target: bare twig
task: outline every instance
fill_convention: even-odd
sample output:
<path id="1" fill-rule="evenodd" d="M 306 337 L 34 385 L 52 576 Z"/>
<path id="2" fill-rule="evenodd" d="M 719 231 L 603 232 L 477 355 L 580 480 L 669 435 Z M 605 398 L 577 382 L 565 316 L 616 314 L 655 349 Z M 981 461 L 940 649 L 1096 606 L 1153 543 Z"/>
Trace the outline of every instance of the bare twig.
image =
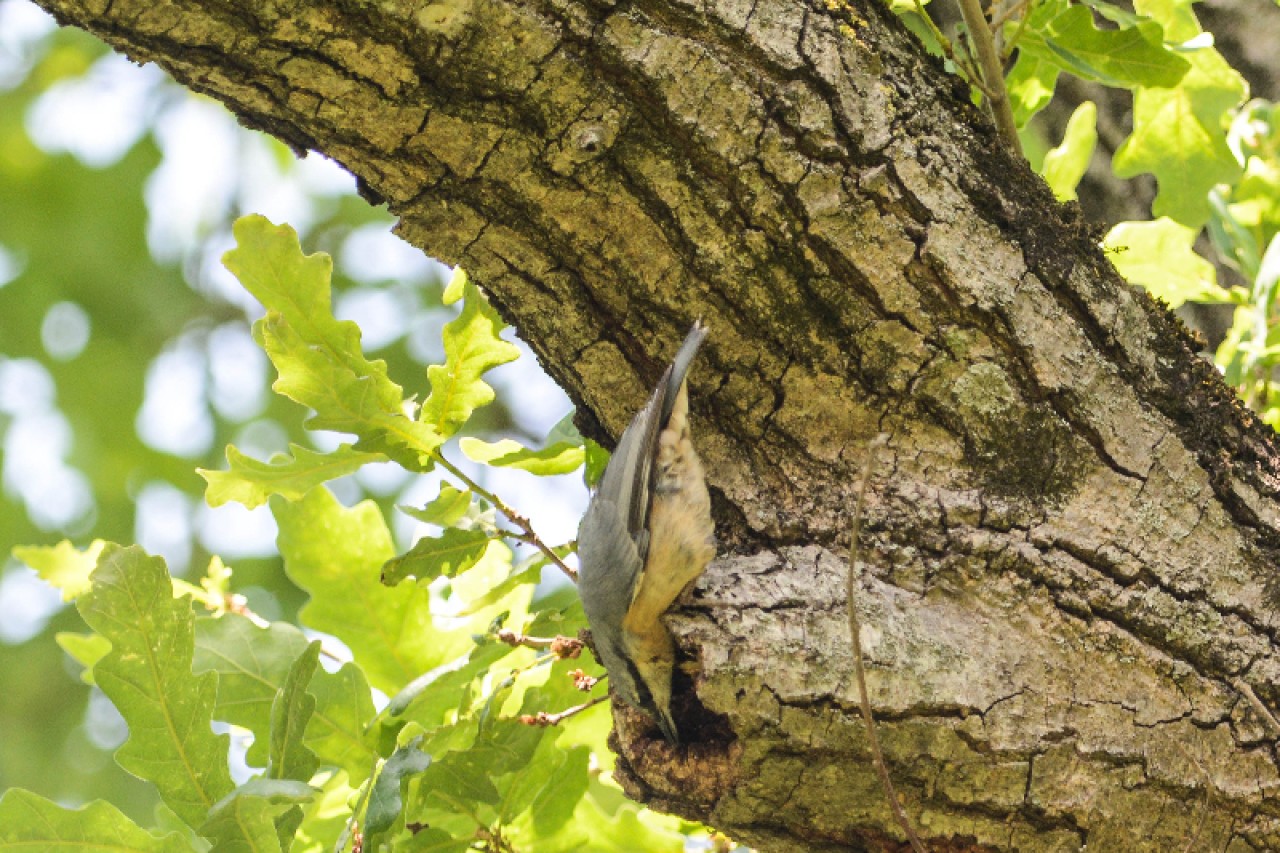
<path id="1" fill-rule="evenodd" d="M 1031 0 L 1017 0 L 1017 2 L 1012 3 L 1005 8 L 999 13 L 993 16 L 990 27 L 994 34 L 999 31 L 1004 23 L 1008 21 L 1012 16 L 1026 10 Z"/>
<path id="2" fill-rule="evenodd" d="M 929 853 L 904 812 L 891 780 L 879 741 L 866 682 L 856 603 L 856 583 L 860 533 L 865 496 L 873 466 L 879 448 L 885 444 L 887 437 L 883 434 L 870 442 L 862 473 L 850 528 L 849 565 L 846 586 L 848 618 L 855 672 L 862 714 L 866 725 L 868 742 L 879 779 L 898 823 L 905 833 L 915 853 Z"/>
<path id="3" fill-rule="evenodd" d="M 517 633 L 509 629 L 502 629 L 497 632 L 497 638 L 502 642 L 514 647 L 523 647 L 535 649 L 548 649 L 558 658 L 562 659 L 575 658 L 579 656 L 584 645 L 580 639 L 559 635 L 547 638 L 534 637 Z"/>
<path id="4" fill-rule="evenodd" d="M 543 727 L 555 726 L 564 720 L 569 718 L 607 700 L 608 695 L 601 695 L 579 705 L 571 707 L 563 711 L 553 714 L 545 712 L 529 715 L 521 715 L 518 720 L 525 725 Z"/>
<path id="5" fill-rule="evenodd" d="M 924 6 L 923 0 L 915 0 L 916 11 L 919 16 L 924 22 L 932 35 L 945 55 L 951 58 L 952 54 L 952 47 L 950 42 L 937 26 L 927 11 Z"/>
<path id="6" fill-rule="evenodd" d="M 980 66 L 982 86 L 988 105 L 1000 134 L 1015 152 L 1021 153 L 1021 146 L 1004 82 L 1003 67 L 996 49 L 992 31 L 983 12 L 980 0 L 957 0 Z"/>
<path id="7" fill-rule="evenodd" d="M 497 495 L 482 487 L 455 465 L 447 460 L 437 448 L 432 455 L 437 463 L 461 481 L 473 492 L 488 501 L 514 525 L 519 529 L 515 538 L 533 545 L 568 577 L 576 583 L 577 573 L 571 568 L 555 553 L 553 549 L 537 536 L 528 518 L 518 513 L 504 502 Z"/>
<path id="8" fill-rule="evenodd" d="M 1233 687 L 1246 699 L 1257 714 L 1268 726 L 1274 735 L 1280 736 L 1280 723 L 1270 710 L 1265 706 L 1253 690 L 1243 679 L 1236 677 L 1232 682 Z"/>

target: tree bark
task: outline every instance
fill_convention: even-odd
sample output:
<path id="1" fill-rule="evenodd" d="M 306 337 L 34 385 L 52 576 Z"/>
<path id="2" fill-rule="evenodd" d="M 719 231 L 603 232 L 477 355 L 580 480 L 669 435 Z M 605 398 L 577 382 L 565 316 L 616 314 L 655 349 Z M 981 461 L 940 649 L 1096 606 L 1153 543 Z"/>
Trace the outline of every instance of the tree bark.
<path id="1" fill-rule="evenodd" d="M 1238 405 L 1176 319 L 1118 278 L 1074 207 L 1061 206 L 879 2 L 448 0 L 432 4 L 351 0 L 38 0 L 58 16 L 228 105 L 245 124 L 338 160 L 400 218 L 400 233 L 435 257 L 465 266 L 576 401 L 587 432 L 616 437 L 695 316 L 706 319 L 713 336 L 691 379 L 696 442 L 709 470 L 721 553 L 672 624 L 696 669 L 679 710 L 702 734 L 686 753 L 652 741 L 624 711 L 616 716 L 621 778 L 632 795 L 767 850 L 903 849 L 904 839 L 877 780 L 858 707 L 844 589 L 852 505 L 871 440 L 890 436 L 872 467 L 854 592 L 880 737 L 907 815 L 932 850 L 1248 850 L 1280 847 L 1277 619 L 1280 471 L 1270 433 Z"/>

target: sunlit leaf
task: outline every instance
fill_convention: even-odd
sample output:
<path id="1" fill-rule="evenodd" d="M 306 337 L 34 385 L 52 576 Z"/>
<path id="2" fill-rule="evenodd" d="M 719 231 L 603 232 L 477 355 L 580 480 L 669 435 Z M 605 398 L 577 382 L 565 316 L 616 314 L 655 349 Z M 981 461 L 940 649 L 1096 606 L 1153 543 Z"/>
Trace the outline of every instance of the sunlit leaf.
<path id="1" fill-rule="evenodd" d="M 291 666 L 309 646 L 305 635 L 294 626 L 277 621 L 262 629 L 238 614 L 228 614 L 220 618 L 197 619 L 194 672 L 215 671 L 220 675 L 216 718 L 241 727 L 255 734 L 246 759 L 251 766 L 263 767 L 267 764 L 272 705 L 278 692 L 283 689 Z M 317 753 L 322 763 L 346 769 L 353 780 L 362 781 L 374 756 L 361 737 L 364 726 L 375 714 L 367 683 L 356 665 L 348 662 L 336 674 L 318 668 L 307 689 L 318 701 L 307 727 L 305 744 Z"/>
<path id="2" fill-rule="evenodd" d="M 472 493 L 468 490 L 460 490 L 447 483 L 441 483 L 438 496 L 421 509 L 403 506 L 399 507 L 402 512 L 422 522 L 448 528 L 457 523 L 467 512 L 471 505 Z"/>
<path id="3" fill-rule="evenodd" d="M 0 852 L 16 853 L 29 851 L 43 853 L 190 853 L 193 848 L 177 832 L 158 837 L 140 828 L 114 806 L 102 801 L 96 801 L 76 809 L 68 809 L 25 790 L 10 788 L 0 795 Z"/>
<path id="4" fill-rule="evenodd" d="M 1116 87 L 1173 87 L 1190 70 L 1187 60 L 1164 45 L 1164 32 L 1159 23 L 1150 20 L 1114 29 L 1099 29 L 1094 22 L 1092 13 L 1084 6 L 1072 5 L 1053 17 L 1043 31 L 1044 43 L 1065 69 L 1082 77 Z M 1028 38 L 1023 47 L 1032 44 L 1032 38 Z"/>
<path id="5" fill-rule="evenodd" d="M 80 677 L 87 684 L 93 684 L 92 667 L 111 649 L 111 644 L 106 638 L 94 633 L 84 633 L 60 632 L 55 635 L 56 642 L 68 655 L 83 667 Z"/>
<path id="6" fill-rule="evenodd" d="M 1061 72 L 1060 65 L 1033 51 L 1019 51 L 1018 58 L 1006 80 L 1006 87 L 1016 124 L 1020 128 L 1025 126 L 1035 114 L 1048 105 L 1052 99 L 1058 77 Z"/>
<path id="7" fill-rule="evenodd" d="M 171 580 L 162 560 L 150 556 L 137 547 L 106 546 L 92 575 L 92 590 L 76 602 L 84 621 L 112 644 L 111 650 L 94 667 L 94 680 L 129 725 L 130 737 L 116 753 L 117 762 L 129 772 L 154 784 L 166 804 L 193 828 L 200 826 L 210 808 L 233 788 L 227 766 L 228 737 L 211 732 L 218 677 L 212 674 L 193 675 L 193 616 L 188 598 L 174 599 Z"/>
<path id="8" fill-rule="evenodd" d="M 333 319 L 330 293 L 331 259 L 325 254 L 302 255 L 295 231 L 287 226 L 275 226 L 262 216 L 247 216 L 237 220 L 233 228 L 238 246 L 224 255 L 223 263 L 266 308 L 268 314 L 254 325 L 254 337 L 263 346 L 279 373 L 273 389 L 316 412 L 308 422 L 310 428 L 352 433 L 360 438 L 355 449 L 389 454 L 407 464 L 425 464 L 430 453 L 444 440 L 436 429 L 407 417 L 402 389 L 388 378 L 385 361 L 365 359 L 360 348 L 360 329 L 352 322 Z"/>
<path id="9" fill-rule="evenodd" d="M 84 550 L 77 549 L 71 542 L 64 540 L 53 546 L 18 546 L 12 549 L 13 556 L 37 572 L 40 577 L 61 592 L 63 601 L 71 601 L 88 591 L 90 587 L 90 576 L 106 543 L 101 540 L 95 540 Z"/>
<path id="10" fill-rule="evenodd" d="M 344 443 L 332 452 L 319 452 L 291 443 L 289 455 L 278 454 L 266 463 L 244 455 L 235 446 L 227 445 L 226 452 L 229 469 L 220 471 L 197 469 L 197 473 L 207 481 L 206 502 L 214 507 L 233 501 L 251 509 L 264 504 L 271 495 L 277 494 L 289 500 L 297 500 L 315 486 L 355 472 L 365 464 L 385 460 L 382 454 L 358 451 Z"/>
<path id="11" fill-rule="evenodd" d="M 505 327 L 495 311 L 462 270 L 457 269 L 446 293 L 446 303 L 460 291 L 465 302 L 461 314 L 445 326 L 443 335 L 446 357 L 445 365 L 433 365 L 427 369 L 432 392 L 423 405 L 419 418 L 423 423 L 429 424 L 436 434 L 447 437 L 453 435 L 469 418 L 474 410 L 494 400 L 494 390 L 480 378 L 489 369 L 519 358 L 519 348 L 499 338 L 499 334 Z"/>
<path id="12" fill-rule="evenodd" d="M 387 561 L 382 568 L 381 579 L 384 584 L 395 585 L 408 578 L 413 578 L 420 582 L 427 582 L 441 576 L 451 577 L 472 567 L 484 554 L 490 540 L 489 536 L 484 530 L 472 529 L 448 528 L 439 536 L 425 536 L 418 540 L 407 553 Z"/>
<path id="13" fill-rule="evenodd" d="M 263 851 L 282 851 L 282 846 L 276 822 L 279 817 L 300 805 L 311 800 L 316 791 L 306 784 L 293 780 L 267 779 L 259 777 L 251 780 L 235 789 L 213 806 L 205 823 L 200 829 L 201 834 L 213 840 L 214 845 L 210 853 L 259 853 Z"/>
<path id="14" fill-rule="evenodd" d="M 460 439 L 460 447 L 465 455 L 474 461 L 497 467 L 512 467 L 542 476 L 556 475 L 569 473 L 580 467 L 584 460 L 584 451 L 581 443 L 558 442 L 539 449 L 530 449 L 511 439 L 504 439 L 492 443 L 469 437 Z"/>
<path id="15" fill-rule="evenodd" d="M 299 614 L 304 625 L 336 636 L 350 649 L 372 685 L 391 695 L 421 674 L 453 658 L 469 640 L 447 638 L 433 627 L 429 607 L 430 592 L 418 585 L 382 586 L 380 577 L 383 564 L 396 555 L 391 537 L 377 504 L 367 501 L 346 509 L 322 486 L 295 503 L 273 498 L 270 506 L 279 526 L 278 546 L 285 561 L 286 574 L 311 597 Z"/>
<path id="16" fill-rule="evenodd" d="M 1076 108 L 1066 126 L 1062 144 L 1048 152 L 1045 157 L 1043 168 L 1044 177 L 1057 198 L 1061 200 L 1075 200 L 1076 188 L 1086 171 L 1097 143 L 1096 116 L 1096 105 L 1090 101 L 1085 101 Z"/>
<path id="17" fill-rule="evenodd" d="M 1240 174 L 1240 167 L 1224 139 L 1230 111 L 1245 99 L 1248 87 L 1239 73 L 1232 69 L 1215 49 L 1207 47 L 1185 54 L 1192 68 L 1173 88 L 1143 88 L 1135 94 L 1132 132 L 1113 157 L 1113 169 L 1119 177 L 1130 177 L 1145 172 L 1154 174 L 1160 187 L 1152 211 L 1157 217 L 1166 216 L 1190 227 L 1200 227 L 1210 215 L 1208 192 L 1215 184 L 1232 181 Z M 1181 42 L 1200 34 L 1189 0 L 1137 0 L 1134 8 L 1163 24 L 1168 39 Z"/>
<path id="18" fill-rule="evenodd" d="M 1192 250 L 1197 231 L 1166 218 L 1148 222 L 1127 222 L 1117 225 L 1108 233 L 1104 243 L 1117 270 L 1132 283 L 1140 285 L 1173 308 L 1189 301 L 1226 303 L 1232 301 L 1230 293 L 1216 284 L 1216 273 L 1212 265 Z"/>

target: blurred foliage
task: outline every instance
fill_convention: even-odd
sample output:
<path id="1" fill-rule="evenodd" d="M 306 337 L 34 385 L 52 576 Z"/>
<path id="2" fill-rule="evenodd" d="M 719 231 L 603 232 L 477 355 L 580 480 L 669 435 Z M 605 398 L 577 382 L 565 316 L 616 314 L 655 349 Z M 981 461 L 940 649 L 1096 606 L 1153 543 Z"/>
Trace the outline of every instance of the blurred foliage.
<path id="1" fill-rule="evenodd" d="M 91 632 L 60 639 L 129 729 L 115 761 L 154 787 L 168 816 L 156 830 L 177 826 L 160 840 L 137 831 L 155 824 L 92 804 L 87 812 L 58 811 L 16 787 L 0 797 L 7 839 L 16 844 L 77 845 L 143 850 L 330 850 L 645 851 L 680 851 L 692 827 L 624 800 L 606 772 L 613 761 L 606 744 L 610 723 L 599 666 L 578 658 L 584 615 L 572 588 L 536 595 L 544 565 L 574 574 L 562 561 L 572 545 L 549 546 L 497 496 L 455 465 L 455 439 L 495 397 L 485 375 L 519 356 L 498 316 L 461 270 L 455 271 L 441 298 L 462 308 L 442 329 L 444 361 L 429 368 L 430 392 L 420 405 L 406 394 L 384 361 L 365 357 L 358 325 L 332 316 L 330 257 L 303 253 L 294 230 L 251 214 L 233 224 L 236 244 L 223 261 L 266 310 L 252 330 L 278 373 L 272 389 L 310 411 L 309 428 L 353 434 L 357 442 L 326 452 L 298 452 L 263 463 L 229 447 L 230 470 L 205 472 L 210 497 L 270 503 L 287 578 L 308 597 L 293 623 L 261 619 L 234 590 L 228 570 L 215 558 L 199 585 L 172 578 L 163 560 L 138 547 L 94 542 L 83 552 L 68 545 L 18 547 L 14 552 L 75 605 Z M 403 508 L 406 516 L 435 518 L 442 535 L 423 537 L 406 553 L 393 541 L 386 510 L 370 499 L 345 507 L 325 485 L 359 466 L 391 462 L 420 475 L 442 468 L 456 483 L 423 508 Z M 566 419 L 555 426 L 544 450 L 480 442 L 479 448 L 503 447 L 487 465 L 549 468 L 542 476 L 586 475 L 587 443 Z M 218 724 L 248 733 L 253 739 L 234 778 L 229 740 Z M 513 541 L 536 548 L 528 559 L 516 560 Z M 309 643 L 299 625 L 324 638 Z M 334 665 L 319 667 L 322 650 Z"/>
<path id="2" fill-rule="evenodd" d="M 342 191 L 304 179 L 310 168 L 268 137 L 241 130 L 228 114 L 153 73 L 137 116 L 118 116 L 119 125 L 137 124 L 135 133 L 109 155 L 80 156 L 39 139 L 37 130 L 52 95 L 103 76 L 106 67 L 145 77 L 81 31 L 29 26 L 30 36 L 15 35 L 38 14 L 23 0 L 0 1 L 0 469 L 0 556 L 20 544 L 93 539 L 133 542 L 158 524 L 175 572 L 200 570 L 245 512 L 213 524 L 196 468 L 224 469 L 224 448 L 233 442 L 264 458 L 295 443 L 306 452 L 319 452 L 301 425 L 307 412 L 269 391 L 265 359 L 236 392 L 261 404 L 235 408 L 220 403 L 216 359 L 229 330 L 247 343 L 254 301 L 231 292 L 216 259 L 230 242 L 231 221 L 250 204 L 263 171 L 304 209 L 309 245 L 346 257 L 359 254 L 360 236 L 391 226 L 392 218 L 356 197 L 350 180 Z M 87 689 L 54 635 L 69 649 L 85 646 L 80 615 L 39 592 L 30 570 L 10 558 L 0 566 L 0 762 L 0 791 L 16 785 L 68 804 L 106 797 L 136 820 L 151 821 L 156 793 L 117 766 L 110 756 L 124 731 L 119 718 L 100 695 Z M 164 186 L 166 122 L 193 104 L 216 116 L 232 143 L 227 179 L 184 243 L 158 245 L 156 196 L 183 190 Z M 351 280 L 343 263 L 333 277 L 335 298 L 383 295 L 400 307 L 400 331 L 377 344 L 378 356 L 395 375 L 414 377 L 426 389 L 424 367 L 440 356 L 439 327 L 457 311 L 440 304 L 448 270 L 422 262 L 397 279 Z M 193 446 L 174 453 L 144 439 L 145 401 L 174 352 L 195 362 Z M 294 620 L 305 595 L 288 580 L 269 540 L 233 557 L 235 586 L 259 612 Z M 403 478 L 390 484 L 348 476 L 337 486 L 345 502 L 371 496 L 388 512 L 408 488 Z M 501 399 L 471 420 L 468 430 L 485 437 L 529 436 Z M 143 519 L 136 501 L 159 484 L 169 515 Z M 67 315 L 88 321 L 82 348 L 58 343 L 85 331 L 65 328 Z M 130 135 L 113 124 L 101 136 Z"/>

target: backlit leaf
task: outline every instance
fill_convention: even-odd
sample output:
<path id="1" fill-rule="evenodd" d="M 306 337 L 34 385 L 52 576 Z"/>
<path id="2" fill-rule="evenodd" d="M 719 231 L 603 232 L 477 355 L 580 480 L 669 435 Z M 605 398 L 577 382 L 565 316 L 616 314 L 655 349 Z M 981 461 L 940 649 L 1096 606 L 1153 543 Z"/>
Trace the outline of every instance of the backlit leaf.
<path id="1" fill-rule="evenodd" d="M 519 348 L 499 338 L 499 333 L 506 327 L 476 287 L 459 268 L 455 272 L 446 294 L 446 298 L 461 291 L 464 304 L 461 314 L 445 326 L 443 335 L 446 357 L 445 365 L 433 365 L 427 369 L 432 392 L 423 405 L 419 418 L 437 434 L 446 437 L 453 435 L 469 418 L 474 410 L 494 400 L 494 390 L 480 377 L 492 368 L 519 358 Z"/>
<path id="2" fill-rule="evenodd" d="M 193 669 L 198 673 L 213 670 L 220 676 L 215 718 L 247 729 L 255 735 L 245 760 L 252 766 L 263 767 L 267 764 L 272 705 L 278 692 L 284 688 L 291 665 L 309 646 L 304 633 L 294 626 L 277 621 L 262 629 L 238 614 L 228 614 L 220 618 L 200 618 L 196 624 L 196 649 Z M 306 729 L 305 745 L 316 752 L 322 764 L 344 768 L 357 783 L 364 779 L 375 755 L 361 737 L 364 726 L 375 714 L 368 686 L 355 663 L 347 663 L 336 673 L 317 668 L 307 689 L 318 701 Z"/>
<path id="3" fill-rule="evenodd" d="M 245 455 L 229 444 L 225 450 L 230 469 L 220 471 L 197 469 L 197 473 L 207 481 L 206 501 L 213 508 L 233 501 L 251 509 L 264 504 L 271 495 L 277 494 L 289 500 L 297 500 L 315 486 L 355 472 L 364 465 L 386 459 L 382 454 L 357 451 L 349 444 L 342 444 L 336 450 L 327 453 L 315 451 L 290 443 L 290 455 L 278 454 L 266 463 Z"/>
<path id="4" fill-rule="evenodd" d="M 95 801 L 76 809 L 67 809 L 26 790 L 11 788 L 0 795 L 0 853 L 128 853 L 190 853 L 193 848 L 177 833 L 156 836 L 140 828 L 114 806 L 102 801 Z"/>
<path id="5" fill-rule="evenodd" d="M 430 592 L 416 585 L 382 586 L 380 577 L 383 564 L 396 555 L 391 537 L 377 504 L 367 501 L 346 509 L 322 486 L 295 503 L 273 498 L 270 506 L 279 526 L 278 544 L 289 578 L 311 596 L 299 614 L 304 625 L 335 636 L 348 646 L 373 686 L 390 695 L 421 674 L 453 658 L 460 643 L 447 640 L 434 629 L 429 610 Z"/>
<path id="6" fill-rule="evenodd" d="M 84 550 L 77 549 L 71 542 L 64 540 L 53 546 L 18 546 L 12 549 L 13 556 L 37 572 L 40 577 L 61 592 L 63 601 L 71 601 L 90 589 L 90 576 L 106 543 L 101 540 L 95 540 Z"/>
<path id="7" fill-rule="evenodd" d="M 413 578 L 420 582 L 428 582 L 439 576 L 451 577 L 472 567 L 484 554 L 490 540 L 489 535 L 482 529 L 447 528 L 439 537 L 425 536 L 418 540 L 407 553 L 389 560 L 382 568 L 381 579 L 384 584 L 395 585 L 407 578 Z"/>
<path id="8" fill-rule="evenodd" d="M 1242 77 L 1210 46 L 1183 54 L 1192 67 L 1173 88 L 1143 88 L 1135 94 L 1132 132 L 1113 157 L 1113 169 L 1119 177 L 1130 177 L 1146 171 L 1155 175 L 1160 189 L 1153 205 L 1154 216 L 1166 216 L 1190 227 L 1200 227 L 1210 215 L 1208 193 L 1215 184 L 1235 180 L 1241 170 L 1224 138 L 1230 112 L 1247 97 L 1247 86 Z M 1140 13 L 1150 15 L 1164 26 L 1166 38 L 1183 42 L 1201 33 L 1189 0 L 1138 0 L 1134 6 Z"/>
<path id="9" fill-rule="evenodd" d="M 1104 241 L 1116 269 L 1130 282 L 1144 287 L 1155 296 L 1175 308 L 1187 301 L 1231 302 L 1230 293 L 1216 284 L 1216 273 L 1212 265 L 1192 250 L 1197 231 L 1166 218 L 1148 222 L 1126 222 L 1113 227 Z"/>
<path id="10" fill-rule="evenodd" d="M 308 422 L 310 428 L 352 433 L 360 438 L 355 449 L 388 454 L 409 465 L 423 465 L 444 437 L 426 424 L 414 421 L 405 414 L 403 389 L 388 378 L 385 361 L 365 359 L 360 346 L 360 331 L 354 322 L 336 320 L 332 314 L 330 287 L 332 260 L 325 254 L 302 255 L 295 231 L 287 226 L 275 226 L 262 216 L 245 216 L 232 226 L 238 246 L 224 255 L 223 263 L 264 306 L 268 314 L 254 325 L 254 337 L 263 347 L 279 373 L 273 389 L 316 412 Z"/>
<path id="11" fill-rule="evenodd" d="M 193 618 L 189 598 L 175 599 L 169 575 L 161 559 L 147 555 L 141 548 L 107 545 L 92 576 L 92 590 L 76 602 L 84 621 L 112 644 L 111 650 L 94 666 L 94 680 L 119 711 L 129 726 L 130 737 L 115 755 L 120 766 L 155 785 L 165 803 L 193 828 L 200 826 L 210 808 L 233 788 L 227 766 L 228 737 L 211 732 L 218 677 L 212 674 L 193 675 Z"/>
<path id="12" fill-rule="evenodd" d="M 1058 200 L 1075 200 L 1076 188 L 1086 171 L 1097 143 L 1096 116 L 1096 105 L 1090 101 L 1085 101 L 1076 108 L 1066 126 L 1062 144 L 1046 153 L 1043 168 L 1044 177 Z"/>

